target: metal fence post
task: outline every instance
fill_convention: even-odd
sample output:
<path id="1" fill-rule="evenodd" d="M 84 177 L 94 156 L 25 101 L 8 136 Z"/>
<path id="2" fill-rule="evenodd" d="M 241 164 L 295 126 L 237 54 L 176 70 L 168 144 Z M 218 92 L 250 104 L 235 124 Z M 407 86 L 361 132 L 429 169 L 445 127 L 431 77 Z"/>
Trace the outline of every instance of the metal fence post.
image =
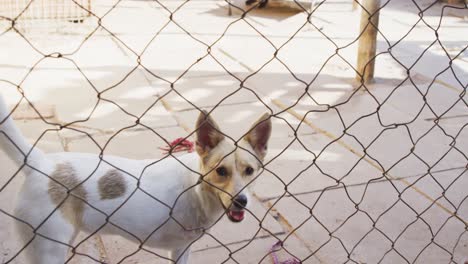
<path id="1" fill-rule="evenodd" d="M 361 82 L 368 83 L 373 81 L 374 75 L 375 62 L 374 58 L 376 53 L 377 39 L 377 32 L 379 17 L 380 0 L 365 0 L 361 2 L 363 7 L 361 15 L 360 28 L 361 35 L 359 39 L 358 50 L 357 69 L 358 73 L 357 74 L 356 79 Z"/>

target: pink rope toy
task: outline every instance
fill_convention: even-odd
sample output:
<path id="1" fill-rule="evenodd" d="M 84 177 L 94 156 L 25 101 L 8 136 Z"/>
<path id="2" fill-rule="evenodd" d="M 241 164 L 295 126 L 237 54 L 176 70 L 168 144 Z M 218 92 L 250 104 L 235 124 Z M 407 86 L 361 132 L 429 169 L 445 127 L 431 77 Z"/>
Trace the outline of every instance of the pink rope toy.
<path id="1" fill-rule="evenodd" d="M 273 263 L 276 264 L 298 264 L 302 263 L 296 258 L 289 259 L 284 261 L 280 261 L 276 253 L 276 251 L 280 250 L 282 246 L 283 246 L 282 241 L 278 241 L 271 247 L 270 252 L 271 257 L 272 255 Z"/>
<path id="2" fill-rule="evenodd" d="M 186 151 L 190 153 L 191 152 L 193 152 L 194 148 L 194 143 L 184 138 L 178 138 L 171 142 L 170 142 L 169 146 L 165 147 L 160 147 L 158 148 L 164 151 L 163 153 L 165 154 L 179 152 Z"/>

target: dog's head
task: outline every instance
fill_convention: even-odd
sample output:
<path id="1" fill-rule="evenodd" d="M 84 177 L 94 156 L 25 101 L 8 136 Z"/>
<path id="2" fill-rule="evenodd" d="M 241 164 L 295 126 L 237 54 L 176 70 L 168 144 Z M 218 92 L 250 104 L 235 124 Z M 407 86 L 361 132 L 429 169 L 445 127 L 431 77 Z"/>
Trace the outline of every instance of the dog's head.
<path id="1" fill-rule="evenodd" d="M 199 116 L 196 125 L 197 129 L 196 134 L 196 150 L 200 157 L 203 190 L 211 192 L 215 195 L 225 210 L 229 219 L 234 222 L 239 222 L 243 220 L 246 206 L 249 198 L 247 193 L 246 186 L 257 176 L 261 169 L 263 160 L 267 152 L 267 146 L 270 136 L 272 128 L 270 114 L 263 114 L 251 127 L 246 135 L 236 144 L 222 133 L 216 123 L 206 112 L 202 112 Z"/>

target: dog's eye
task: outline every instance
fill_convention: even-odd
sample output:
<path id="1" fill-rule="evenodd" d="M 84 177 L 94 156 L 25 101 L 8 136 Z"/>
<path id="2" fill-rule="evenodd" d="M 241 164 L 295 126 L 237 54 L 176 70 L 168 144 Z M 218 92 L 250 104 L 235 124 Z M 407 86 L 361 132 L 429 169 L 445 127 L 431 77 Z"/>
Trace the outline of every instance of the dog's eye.
<path id="1" fill-rule="evenodd" d="M 254 170 L 252 167 L 248 166 L 247 168 L 246 166 L 245 173 L 245 174 L 250 176 L 251 175 L 253 174 Z"/>
<path id="2" fill-rule="evenodd" d="M 228 172 L 227 174 L 227 169 L 224 167 L 218 167 L 216 170 L 216 171 L 219 176 L 227 176 Z"/>

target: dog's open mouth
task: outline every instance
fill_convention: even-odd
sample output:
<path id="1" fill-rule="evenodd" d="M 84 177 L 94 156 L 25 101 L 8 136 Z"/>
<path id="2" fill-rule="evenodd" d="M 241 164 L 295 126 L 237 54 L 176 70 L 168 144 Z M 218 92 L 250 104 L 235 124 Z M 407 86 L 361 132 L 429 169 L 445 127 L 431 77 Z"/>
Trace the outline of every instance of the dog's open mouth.
<path id="1" fill-rule="evenodd" d="M 228 209 L 226 213 L 230 221 L 231 220 L 233 222 L 240 222 L 244 219 L 245 213 L 246 212 L 242 209 Z"/>
<path id="2" fill-rule="evenodd" d="M 231 204 L 229 207 L 229 209 L 225 206 L 220 197 L 218 195 L 218 198 L 221 204 L 224 209 L 229 220 L 236 223 L 243 221 L 245 216 L 245 212 L 244 208 L 241 208 L 235 205 L 236 204 Z"/>

